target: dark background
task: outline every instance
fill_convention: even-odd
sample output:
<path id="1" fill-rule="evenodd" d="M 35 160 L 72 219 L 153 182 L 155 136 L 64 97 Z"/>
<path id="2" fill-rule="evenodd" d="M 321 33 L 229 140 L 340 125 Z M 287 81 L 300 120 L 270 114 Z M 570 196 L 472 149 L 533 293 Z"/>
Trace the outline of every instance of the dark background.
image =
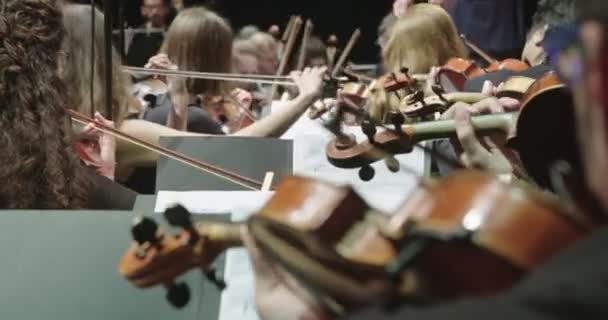
<path id="1" fill-rule="evenodd" d="M 286 24 L 291 14 L 296 14 L 312 19 L 315 26 L 315 33 L 325 39 L 334 32 L 338 37 L 342 48 L 352 33 L 357 28 L 361 28 L 363 34 L 352 55 L 352 60 L 357 63 L 376 63 L 379 55 L 379 47 L 374 44 L 377 38 L 377 28 L 381 20 L 392 8 L 392 0 L 254 0 L 216 0 L 214 1 L 198 1 L 199 4 L 204 4 L 218 12 L 229 20 L 236 32 L 240 27 L 249 24 L 255 24 L 264 29 L 273 24 L 279 24 L 282 28 Z M 140 0 L 114 0 L 114 6 L 123 6 L 128 26 L 138 26 L 142 22 L 139 13 Z"/>

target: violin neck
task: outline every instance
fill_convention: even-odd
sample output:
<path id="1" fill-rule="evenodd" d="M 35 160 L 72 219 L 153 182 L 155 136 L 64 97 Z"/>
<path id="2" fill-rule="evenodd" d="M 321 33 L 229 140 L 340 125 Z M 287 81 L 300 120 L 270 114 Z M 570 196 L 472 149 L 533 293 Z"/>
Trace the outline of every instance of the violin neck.
<path id="1" fill-rule="evenodd" d="M 223 250 L 226 250 L 232 248 L 241 247 L 243 244 L 241 236 L 241 229 L 244 225 L 241 223 L 232 223 L 210 222 L 204 222 L 196 224 L 196 229 L 201 236 Z"/>
<path id="2" fill-rule="evenodd" d="M 471 104 L 476 103 L 488 97 L 487 95 L 484 95 L 480 93 L 472 92 L 452 92 L 454 93 L 445 94 L 444 96 L 450 103 L 459 102 L 463 102 Z"/>
<path id="3" fill-rule="evenodd" d="M 405 125 L 402 130 L 413 140 L 417 142 L 429 140 L 449 138 L 456 136 L 456 129 L 454 120 L 442 120 L 438 121 L 423 122 L 411 125 Z M 483 135 L 492 134 L 498 132 L 508 134 L 511 127 L 517 116 L 513 113 L 503 113 L 505 114 L 486 115 L 473 117 L 472 120 L 473 126 L 478 134 Z"/>

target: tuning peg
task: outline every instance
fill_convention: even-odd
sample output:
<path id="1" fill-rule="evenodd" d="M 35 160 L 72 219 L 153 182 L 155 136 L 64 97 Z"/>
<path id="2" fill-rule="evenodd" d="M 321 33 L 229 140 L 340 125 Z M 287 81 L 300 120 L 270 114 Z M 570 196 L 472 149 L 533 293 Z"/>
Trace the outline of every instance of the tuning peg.
<path id="1" fill-rule="evenodd" d="M 411 95 L 411 98 L 416 102 L 418 102 L 424 105 L 426 104 L 425 100 L 424 99 L 424 93 L 425 92 L 418 90 Z"/>
<path id="2" fill-rule="evenodd" d="M 167 221 L 171 226 L 178 227 L 185 229 L 191 229 L 193 226 L 191 218 L 191 213 L 184 207 L 180 205 L 175 206 L 168 209 L 164 212 L 164 216 Z"/>
<path id="3" fill-rule="evenodd" d="M 146 243 L 149 243 L 153 245 L 157 244 L 159 240 L 157 234 L 158 230 L 158 226 L 156 222 L 150 218 L 141 216 L 134 218 L 131 231 L 133 238 L 138 244 L 142 245 Z"/>
<path id="4" fill-rule="evenodd" d="M 370 181 L 374 178 L 375 174 L 375 169 L 369 165 L 364 165 L 359 171 L 359 175 L 360 179 L 366 182 Z"/>
<path id="5" fill-rule="evenodd" d="M 388 113 L 388 118 L 390 122 L 394 126 L 396 131 L 401 131 L 402 126 L 405 122 L 405 118 L 403 114 L 399 111 L 392 111 Z"/>
<path id="6" fill-rule="evenodd" d="M 377 132 L 377 129 L 375 124 L 369 119 L 365 119 L 361 122 L 361 126 L 363 133 L 367 136 L 369 143 L 374 143 L 374 138 Z"/>
<path id="7" fill-rule="evenodd" d="M 441 85 L 437 84 L 431 86 L 432 91 L 444 102 L 448 102 L 448 101 L 443 95 L 445 94 L 445 90 L 444 89 Z"/>
<path id="8" fill-rule="evenodd" d="M 191 296 L 189 287 L 184 283 L 178 283 L 180 284 L 173 283 L 168 287 L 166 295 L 166 299 L 176 308 L 182 308 L 187 305 L 189 301 Z"/>
<path id="9" fill-rule="evenodd" d="M 399 172 L 400 168 L 400 164 L 398 160 L 394 157 L 388 157 L 384 160 L 385 162 L 385 164 L 389 171 L 393 172 L 394 173 Z"/>
<path id="10" fill-rule="evenodd" d="M 216 273 L 216 269 L 210 269 L 206 271 L 204 271 L 204 273 L 205 277 L 219 289 L 220 291 L 225 289 L 226 288 L 226 284 L 224 280 L 219 278 Z"/>

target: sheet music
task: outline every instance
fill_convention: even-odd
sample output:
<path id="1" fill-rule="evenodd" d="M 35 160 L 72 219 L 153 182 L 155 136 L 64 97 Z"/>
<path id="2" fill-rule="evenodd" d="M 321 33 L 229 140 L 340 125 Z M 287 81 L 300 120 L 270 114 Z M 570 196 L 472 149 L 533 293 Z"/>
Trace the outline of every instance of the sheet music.
<path id="1" fill-rule="evenodd" d="M 158 196 L 155 211 L 159 213 L 176 204 L 180 204 L 192 212 L 200 213 L 231 214 L 233 221 L 243 221 L 260 209 L 272 195 L 272 192 L 226 191 L 207 191 L 203 192 L 160 192 Z M 224 278 L 227 283 L 227 288 L 223 291 L 219 310 L 219 320 L 255 320 L 259 319 L 255 310 L 254 291 L 254 278 L 246 249 L 229 249 L 226 254 L 226 260 Z"/>
<path id="2" fill-rule="evenodd" d="M 372 181 L 364 182 L 359 177 L 359 169 L 343 169 L 337 168 L 330 164 L 326 157 L 325 147 L 335 137 L 324 128 L 318 120 L 311 120 L 304 114 L 282 138 L 294 140 L 294 174 L 328 181 L 341 184 L 350 184 L 365 199 L 376 208 L 389 213 L 397 209 L 418 184 L 418 177 L 425 174 L 426 166 L 426 154 L 416 149 L 410 154 L 399 155 L 395 157 L 401 165 L 402 169 L 399 173 L 390 172 L 382 161 L 372 164 L 376 174 Z M 367 139 L 359 127 L 345 127 L 344 131 L 355 135 L 358 141 L 363 141 Z"/>

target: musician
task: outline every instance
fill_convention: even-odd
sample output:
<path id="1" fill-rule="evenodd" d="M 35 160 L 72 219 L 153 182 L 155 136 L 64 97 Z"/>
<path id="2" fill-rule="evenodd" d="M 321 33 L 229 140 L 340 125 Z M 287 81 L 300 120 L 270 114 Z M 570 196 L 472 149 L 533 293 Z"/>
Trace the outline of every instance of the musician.
<path id="1" fill-rule="evenodd" d="M 306 59 L 305 66 L 312 67 L 320 67 L 327 66 L 328 63 L 327 58 L 327 49 L 325 44 L 320 38 L 316 36 L 312 36 L 309 41 L 306 50 Z"/>
<path id="2" fill-rule="evenodd" d="M 268 33 L 264 32 L 259 32 L 252 35 L 250 39 L 257 49 L 259 62 L 259 70 L 260 74 L 267 75 L 271 75 L 275 74 L 277 70 L 279 65 L 278 48 L 278 44 L 276 40 L 273 36 Z"/>
<path id="3" fill-rule="evenodd" d="M 476 0 L 456 0 L 451 8 L 450 13 L 454 20 L 459 32 L 467 36 L 469 40 L 478 45 L 492 56 L 499 60 L 512 57 L 512 58 L 519 57 L 525 41 L 526 32 L 529 25 L 528 19 L 533 13 L 533 7 L 536 1 L 522 0 L 504 0 L 498 1 Z"/>
<path id="4" fill-rule="evenodd" d="M 233 51 L 233 36 L 232 29 L 224 19 L 215 13 L 202 7 L 183 10 L 177 17 L 169 30 L 161 53 L 149 60 L 149 67 L 158 68 L 220 73 L 227 74 L 231 72 L 231 59 Z M 187 106 L 197 105 L 209 111 L 216 120 L 220 122 L 228 128 L 228 132 L 234 133 L 239 129 L 231 118 L 230 113 L 238 115 L 243 112 L 242 109 L 250 109 L 251 97 L 246 95 L 242 90 L 232 88 L 229 82 L 217 80 L 195 79 L 185 79 L 174 78 L 170 82 L 172 105 L 166 123 L 171 127 L 181 130 L 186 130 L 185 124 L 188 118 Z M 265 132 L 272 132 L 268 127 L 264 128 L 264 121 L 272 121 L 277 115 L 272 116 L 244 129 L 247 134 L 261 130 Z M 266 58 L 258 58 L 258 71 L 267 73 L 268 62 Z M 252 42 L 256 38 L 257 34 L 252 37 Z M 226 111 L 224 115 L 220 115 L 221 111 Z M 275 42 L 272 38 L 269 45 Z M 276 51 L 267 49 L 272 51 L 276 57 Z M 219 97 L 220 104 L 215 101 Z"/>
<path id="5" fill-rule="evenodd" d="M 379 308 L 373 308 L 345 318 L 350 319 L 514 319 L 548 320 L 569 319 L 604 319 L 608 317 L 608 308 L 604 300 L 608 293 L 608 252 L 605 247 L 608 242 L 608 229 L 601 227 L 592 234 L 536 270 L 512 289 L 496 296 L 464 299 L 434 305 L 415 307 L 404 306 L 397 310 L 390 311 Z M 608 70 L 606 59 L 608 44 L 608 3 L 602 0 L 578 0 L 577 4 L 580 14 L 579 34 L 580 42 L 560 55 L 564 68 L 560 70 L 563 78 L 570 85 L 576 96 L 576 116 L 581 152 L 583 156 L 587 186 L 598 207 L 598 214 L 608 215 L 608 182 L 605 178 L 608 173 L 608 96 L 605 89 Z M 304 295 L 295 294 L 301 287 L 297 282 L 264 259 L 250 236 L 247 241 L 256 274 L 256 304 L 262 319 L 329 319 L 311 299 L 303 299 Z M 570 68 L 574 64 L 583 68 Z"/>
<path id="6" fill-rule="evenodd" d="M 0 95 L 4 105 L 0 109 L 0 127 L 4 154 L 0 159 L 0 177 L 4 180 L 0 187 L 0 207 L 9 209 L 132 209 L 136 194 L 107 179 L 96 174 L 81 163 L 74 150 L 75 133 L 66 110 L 66 88 L 59 77 L 59 66 L 58 59 L 64 35 L 61 17 L 61 10 L 56 0 L 23 1 L 19 0 L 8 0 L 3 2 L 3 10 L 0 14 L 0 37 L 4 40 L 0 44 Z"/>
<path id="7" fill-rule="evenodd" d="M 87 115 L 94 111 L 107 119 L 103 90 L 103 78 L 97 75 L 92 79 L 95 89 L 95 102 L 92 109 L 90 103 L 90 73 L 91 65 L 96 65 L 95 72 L 101 72 L 104 59 L 104 50 L 103 35 L 90 35 L 91 28 L 82 28 L 82 24 L 91 24 L 91 7 L 86 5 L 66 5 L 65 10 L 64 24 L 68 34 L 63 45 L 61 73 L 67 87 L 68 107 Z M 152 144 L 158 144 L 160 136 L 174 136 L 199 135 L 185 131 L 175 130 L 162 125 L 140 119 L 156 116 L 156 110 L 144 111 L 127 93 L 131 91 L 130 83 L 120 68 L 118 57 L 113 65 L 114 86 L 113 95 L 113 120 L 117 128 L 123 132 Z M 290 127 L 306 109 L 320 92 L 322 70 L 310 70 L 295 76 L 296 83 L 299 87 L 300 95 L 295 99 L 287 103 L 284 108 L 268 117 L 236 133 L 241 136 L 278 137 Z M 141 193 L 154 193 L 153 173 L 144 168 L 153 168 L 158 158 L 157 154 L 118 139 L 116 143 L 116 179 L 122 182 Z M 223 134 L 221 127 L 207 116 L 200 107 L 191 107 L 187 121 L 194 127 L 211 134 Z M 90 46 L 85 45 L 92 39 L 96 41 L 95 64 L 91 60 Z M 96 10 L 96 23 L 103 25 L 104 18 L 102 13 Z M 167 118 L 166 113 L 160 121 L 165 122 Z M 179 104 L 176 108 L 186 107 Z M 97 30 L 103 30 L 100 26 Z"/>
<path id="8" fill-rule="evenodd" d="M 546 54 L 543 47 L 546 33 L 550 30 L 558 26 L 568 24 L 574 22 L 574 0 L 541 0 L 538 4 L 537 10 L 534 16 L 532 26 L 528 32 L 527 40 L 521 55 L 521 60 L 530 64 L 531 68 L 522 72 L 516 72 L 508 70 L 502 70 L 482 76 L 471 79 L 465 83 L 464 91 L 475 92 L 481 91 L 485 82 L 490 81 L 494 86 L 498 86 L 502 82 L 512 76 L 519 75 L 534 78 L 538 78 L 550 70 L 550 66 L 546 64 Z"/>
<path id="9" fill-rule="evenodd" d="M 384 69 L 388 72 L 400 72 L 403 67 L 407 67 L 410 74 L 428 74 L 433 66 L 444 65 L 451 57 L 466 57 L 467 51 L 459 37 L 454 24 L 448 13 L 439 6 L 428 4 L 418 4 L 409 8 L 405 15 L 399 19 L 391 29 L 391 34 L 382 51 Z M 388 95 L 382 90 L 378 90 L 370 97 L 369 106 L 369 112 L 374 119 L 382 121 L 385 114 L 400 103 L 393 95 Z"/>
<path id="10" fill-rule="evenodd" d="M 163 33 L 170 24 L 174 13 L 171 0 L 142 0 L 140 9 L 141 15 L 145 22 L 138 29 L 146 30 L 146 32 L 135 34 L 129 47 L 126 61 L 131 66 L 143 67 L 146 63 L 148 59 L 157 53 L 161 46 L 163 41 Z"/>

